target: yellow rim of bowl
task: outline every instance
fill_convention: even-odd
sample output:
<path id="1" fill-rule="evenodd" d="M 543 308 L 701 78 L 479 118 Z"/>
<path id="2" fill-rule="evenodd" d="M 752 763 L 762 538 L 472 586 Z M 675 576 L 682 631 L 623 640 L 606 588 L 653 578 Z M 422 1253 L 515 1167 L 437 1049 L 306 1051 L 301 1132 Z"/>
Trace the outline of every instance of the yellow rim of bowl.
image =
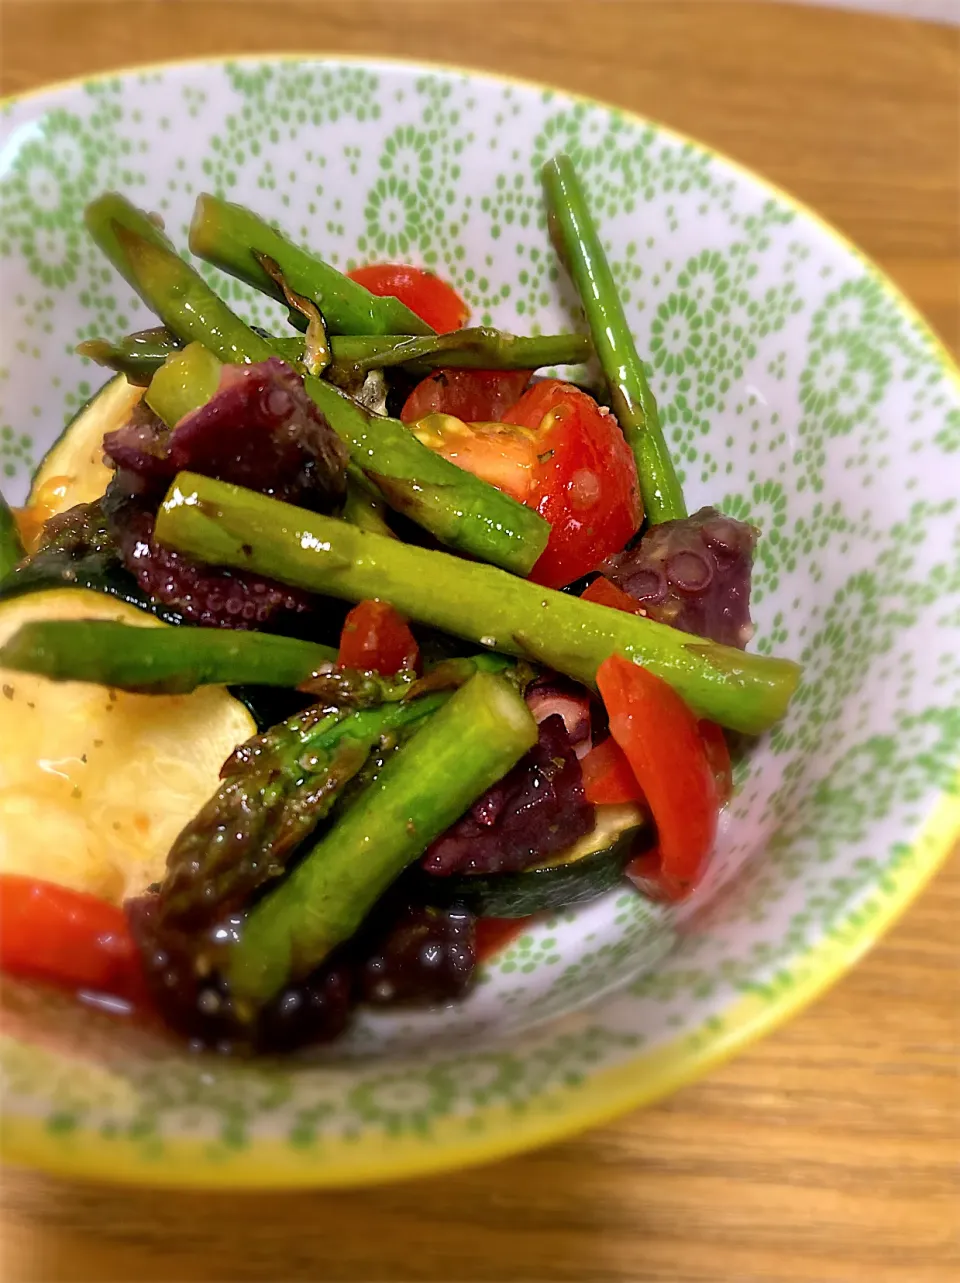
<path id="1" fill-rule="evenodd" d="M 138 1184 L 204 1188 L 273 1188 L 359 1185 L 408 1178 L 503 1158 L 570 1135 L 656 1101 L 695 1080 L 804 1009 L 855 964 L 913 902 L 960 840 L 960 771 L 954 789 L 943 791 L 895 873 L 885 876 L 877 891 L 820 941 L 791 961 L 791 984 L 775 999 L 749 994 L 679 1038 L 617 1066 L 595 1072 L 577 1086 L 560 1088 L 530 1103 L 522 1114 L 503 1104 L 436 1121 L 429 1134 L 390 1135 L 371 1130 L 354 1139 L 325 1137 L 300 1150 L 285 1139 L 255 1137 L 246 1147 L 234 1150 L 207 1139 L 165 1138 L 159 1151 L 144 1141 L 86 1130 L 50 1132 L 43 1117 L 0 1115 L 0 1156 L 6 1162 L 40 1168 L 53 1174 Z M 106 79 L 184 67 L 248 63 L 320 61 L 445 72 L 558 96 L 614 113 L 705 151 L 818 226 L 868 270 L 920 330 L 948 378 L 960 389 L 960 372 L 947 349 L 909 299 L 856 245 L 809 206 L 727 155 L 654 119 L 574 92 L 536 82 L 450 64 L 356 55 L 282 53 L 185 59 L 139 65 L 56 83 L 0 100 L 3 107 Z"/>

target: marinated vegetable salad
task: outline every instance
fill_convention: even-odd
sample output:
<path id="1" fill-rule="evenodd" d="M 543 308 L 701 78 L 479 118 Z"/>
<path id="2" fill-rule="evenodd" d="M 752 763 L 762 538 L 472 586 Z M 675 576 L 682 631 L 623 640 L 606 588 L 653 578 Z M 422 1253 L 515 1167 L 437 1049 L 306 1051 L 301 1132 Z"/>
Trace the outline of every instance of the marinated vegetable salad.
<path id="1" fill-rule="evenodd" d="M 170 243 L 159 220 L 111 192 L 87 207 L 87 230 L 108 259 L 160 320 L 157 329 L 81 345 L 81 354 L 116 372 L 43 459 L 25 509 L 0 511 L 0 968 L 168 1026 L 201 1047 L 248 1053 L 288 1050 L 338 1036 L 357 1004 L 446 1003 L 468 992 L 481 959 L 531 916 L 583 903 L 628 880 L 644 895 L 672 901 L 687 897 L 705 871 L 732 782 L 725 730 L 758 736 L 784 715 L 801 673 L 792 661 L 747 654 L 751 565 L 758 531 L 709 507 L 688 515 L 649 386 L 576 174 L 562 155 L 544 168 L 549 234 L 580 295 L 589 334 L 517 336 L 474 326 L 454 289 L 416 266 L 371 265 L 344 276 L 247 209 L 203 194 L 189 230 L 192 253 L 281 302 L 290 314 L 287 334 L 267 334 L 245 324 Z M 595 359 L 607 386 L 602 394 L 538 372 Z"/>

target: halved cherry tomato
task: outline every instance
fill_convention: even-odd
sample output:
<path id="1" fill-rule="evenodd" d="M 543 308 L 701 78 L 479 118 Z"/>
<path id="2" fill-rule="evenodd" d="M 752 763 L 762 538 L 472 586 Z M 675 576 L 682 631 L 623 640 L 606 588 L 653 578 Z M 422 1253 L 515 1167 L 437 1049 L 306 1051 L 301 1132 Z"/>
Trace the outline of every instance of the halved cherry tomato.
<path id="1" fill-rule="evenodd" d="M 453 463 L 494 486 L 527 506 L 535 506 L 538 463 L 536 435 L 530 431 L 494 422 L 467 423 L 448 414 L 431 413 L 413 423 L 410 429 L 420 442 Z"/>
<path id="2" fill-rule="evenodd" d="M 608 804 L 643 803 L 644 796 L 629 761 L 612 736 L 602 741 L 583 757 L 580 762 L 586 801 L 599 805 Z"/>
<path id="3" fill-rule="evenodd" d="M 469 309 L 454 289 L 434 274 L 422 268 L 406 265 L 372 264 L 355 269 L 348 274 L 350 278 L 377 296 L 391 296 L 396 298 L 439 333 L 447 333 L 462 328 L 469 316 Z"/>
<path id="4" fill-rule="evenodd" d="M 651 810 L 658 830 L 659 882 L 665 896 L 679 900 L 694 888 L 716 838 L 719 809 L 718 788 L 697 720 L 678 694 L 666 682 L 647 670 L 616 654 L 601 663 L 596 681 L 608 713 L 611 735 L 623 750 Z M 652 862 L 642 856 L 627 872 L 644 877 Z"/>
<path id="5" fill-rule="evenodd" d="M 435 413 L 417 419 L 412 429 L 424 444 L 535 509 L 551 523 L 550 542 L 528 578 L 557 589 L 596 568 L 605 557 L 621 549 L 637 530 L 643 516 L 634 458 L 614 417 L 601 409 L 592 398 L 573 385 L 547 379 L 529 388 L 503 417 L 500 426 L 486 422 L 466 422 L 451 414 Z M 471 413 L 481 406 L 470 404 Z"/>
<path id="6" fill-rule="evenodd" d="M 605 577 L 601 575 L 591 583 L 581 595 L 581 599 L 629 613 L 644 615 L 647 613 L 640 603 Z"/>
<path id="7" fill-rule="evenodd" d="M 606 556 L 620 550 L 639 528 L 642 511 L 634 457 L 613 415 L 602 411 L 593 398 L 576 387 L 556 380 L 545 380 L 531 387 L 504 417 L 504 422 L 536 431 L 538 458 L 536 510 L 552 524 L 549 542 L 529 577 L 547 587 L 560 587 L 595 569 Z"/>
<path id="8" fill-rule="evenodd" d="M 457 369 L 449 368 L 434 371 L 418 383 L 406 400 L 399 417 L 406 423 L 412 423 L 434 413 L 449 415 L 468 423 L 497 421 L 514 406 L 526 388 L 531 376 L 530 371 Z"/>
<path id="9" fill-rule="evenodd" d="M 476 922 L 475 933 L 477 962 L 481 962 L 496 954 L 512 940 L 523 932 L 531 921 L 529 917 L 511 919 L 481 918 Z"/>
<path id="10" fill-rule="evenodd" d="M 369 599 L 360 602 L 347 613 L 340 640 L 339 663 L 343 667 L 375 672 L 385 676 L 391 676 L 404 669 L 417 670 L 419 662 L 419 648 L 405 620 L 391 605 L 374 599 Z"/>
<path id="11" fill-rule="evenodd" d="M 714 723 L 706 720 L 700 720 L 698 726 L 708 759 L 716 781 L 719 801 L 721 805 L 729 801 L 733 793 L 733 778 L 732 765 L 729 750 L 724 733 L 721 727 Z"/>
<path id="12" fill-rule="evenodd" d="M 27 979 L 48 981 L 77 990 L 89 990 L 144 1003 L 146 994 L 139 953 L 122 909 L 93 895 L 20 875 L 8 874 L 0 875 L 0 971 Z"/>

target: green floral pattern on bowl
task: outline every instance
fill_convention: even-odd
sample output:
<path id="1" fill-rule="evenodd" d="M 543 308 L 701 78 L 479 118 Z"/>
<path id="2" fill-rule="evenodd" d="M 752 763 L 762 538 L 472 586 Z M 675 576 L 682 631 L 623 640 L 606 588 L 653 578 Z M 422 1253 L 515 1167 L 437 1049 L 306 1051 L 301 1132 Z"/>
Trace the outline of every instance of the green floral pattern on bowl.
<path id="1" fill-rule="evenodd" d="M 167 1040 L 14 984 L 3 986 L 4 1139 L 9 1157 L 86 1175 L 214 1185 L 359 1182 L 468 1162 L 536 1143 L 664 1093 L 800 1005 L 861 953 L 936 867 L 960 826 L 960 391 L 955 370 L 919 319 L 873 267 L 806 210 L 711 152 L 642 120 L 555 92 L 475 75 L 387 63 L 279 60 L 173 66 L 53 89 L 0 108 L 0 256 L 5 314 L 0 340 L 0 479 L 10 499 L 23 498 L 32 466 L 102 378 L 72 351 L 79 340 L 146 327 L 149 316 L 84 236 L 80 210 L 100 190 L 117 187 L 159 213 L 182 244 L 195 194 L 205 189 L 249 204 L 341 266 L 398 257 L 427 264 L 460 288 L 478 321 L 536 333 L 580 324 L 575 301 L 546 238 L 537 170 L 557 150 L 570 153 L 585 179 L 692 505 L 711 501 L 763 528 L 756 579 L 756 649 L 803 659 L 807 675 L 787 721 L 745 754 L 709 881 L 680 913 L 663 912 L 625 891 L 534 926 L 488 966 L 474 995 L 459 1008 L 404 1017 L 363 1015 L 343 1044 L 290 1063 L 233 1064 L 187 1055 Z M 257 324 L 282 325 L 279 308 L 205 267 L 226 298 Z"/>

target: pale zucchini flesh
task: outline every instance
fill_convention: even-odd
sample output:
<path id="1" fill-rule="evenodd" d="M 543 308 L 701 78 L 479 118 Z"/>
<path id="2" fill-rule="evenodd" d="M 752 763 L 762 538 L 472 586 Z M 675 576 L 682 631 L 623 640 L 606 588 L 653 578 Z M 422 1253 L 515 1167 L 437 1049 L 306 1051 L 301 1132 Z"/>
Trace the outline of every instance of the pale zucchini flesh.
<path id="1" fill-rule="evenodd" d="M 643 826 L 646 819 L 644 811 L 634 803 L 601 804 L 595 807 L 596 824 L 593 830 L 570 847 L 536 867 L 547 868 L 576 863 L 590 855 L 612 847 L 625 833 Z"/>
<path id="2" fill-rule="evenodd" d="M 0 669 L 0 872 L 24 874 L 93 893 L 117 903 L 163 877 L 166 855 L 178 833 L 217 789 L 221 765 L 237 745 L 255 734 L 256 726 L 248 711 L 222 687 L 203 687 L 186 696 L 145 696 L 128 694 L 85 683 L 56 683 L 35 675 Z M 26 622 L 48 619 L 107 619 L 144 627 L 167 627 L 154 617 L 107 596 L 86 590 L 69 588 L 37 592 L 0 602 L 0 645 Z"/>
<path id="3" fill-rule="evenodd" d="M 128 383 L 124 375 L 117 375 L 95 394 L 71 420 L 39 465 L 33 479 L 27 505 L 41 505 L 52 516 L 79 504 L 92 502 L 104 493 L 112 473 L 104 462 L 102 444 L 104 435 L 123 426 L 142 397 L 145 389 Z"/>

